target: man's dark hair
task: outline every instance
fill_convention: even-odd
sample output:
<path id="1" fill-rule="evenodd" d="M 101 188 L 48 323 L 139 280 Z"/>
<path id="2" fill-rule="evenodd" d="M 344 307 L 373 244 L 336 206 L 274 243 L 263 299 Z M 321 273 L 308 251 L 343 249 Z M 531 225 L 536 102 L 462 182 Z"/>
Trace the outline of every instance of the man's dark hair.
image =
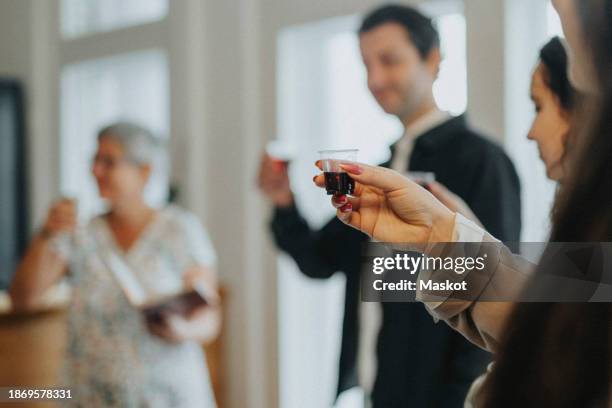
<path id="1" fill-rule="evenodd" d="M 358 32 L 360 35 L 380 26 L 387 23 L 396 23 L 403 27 L 409 35 L 411 41 L 417 49 L 422 59 L 427 58 L 431 51 L 440 47 L 440 41 L 439 34 L 434 25 L 431 19 L 427 17 L 414 8 L 406 6 L 390 4 L 376 9 L 370 12 L 364 19 Z"/>

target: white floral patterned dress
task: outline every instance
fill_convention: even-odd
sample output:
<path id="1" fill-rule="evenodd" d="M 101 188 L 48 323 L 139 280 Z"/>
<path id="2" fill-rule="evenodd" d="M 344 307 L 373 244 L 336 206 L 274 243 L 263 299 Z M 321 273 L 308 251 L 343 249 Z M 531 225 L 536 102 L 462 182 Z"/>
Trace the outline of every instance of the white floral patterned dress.
<path id="1" fill-rule="evenodd" d="M 160 211 L 135 244 L 126 253 L 119 249 L 103 216 L 94 218 L 77 234 L 77 238 L 58 240 L 55 247 L 59 253 L 69 259 L 70 281 L 73 291 L 69 312 L 67 356 L 64 373 L 65 385 L 72 388 L 73 398 L 70 406 L 93 407 L 155 407 L 206 408 L 215 406 L 204 354 L 199 344 L 192 342 L 171 344 L 151 334 L 147 329 L 142 313 L 130 305 L 102 258 L 107 250 L 119 255 L 145 285 L 148 292 L 161 294 L 182 286 L 182 273 L 194 265 L 212 266 L 215 262 L 214 250 L 205 231 L 196 217 L 173 205 Z"/>

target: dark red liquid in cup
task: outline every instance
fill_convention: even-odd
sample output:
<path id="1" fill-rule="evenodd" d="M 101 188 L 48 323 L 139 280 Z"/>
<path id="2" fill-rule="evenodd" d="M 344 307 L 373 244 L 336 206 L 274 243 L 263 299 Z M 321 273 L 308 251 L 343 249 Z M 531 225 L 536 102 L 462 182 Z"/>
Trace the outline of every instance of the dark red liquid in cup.
<path id="1" fill-rule="evenodd" d="M 343 172 L 324 172 L 327 194 L 330 195 L 339 194 L 346 195 L 350 195 L 354 192 L 355 188 L 355 182 L 347 173 Z"/>

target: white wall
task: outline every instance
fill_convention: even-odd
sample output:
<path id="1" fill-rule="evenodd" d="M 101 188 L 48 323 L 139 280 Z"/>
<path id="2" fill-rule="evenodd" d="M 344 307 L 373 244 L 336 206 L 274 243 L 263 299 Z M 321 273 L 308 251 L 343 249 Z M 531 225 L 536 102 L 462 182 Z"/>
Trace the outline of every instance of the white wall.
<path id="1" fill-rule="evenodd" d="M 5 0 L 2 4 L 2 11 L 0 14 L 0 52 L 2 56 L 0 59 L 0 74 L 19 77 L 21 79 L 26 79 L 30 60 L 29 49 L 28 45 L 30 38 L 30 32 L 28 24 L 23 24 L 29 21 L 30 6 L 28 1 L 16 0 Z"/>
<path id="2" fill-rule="evenodd" d="M 53 111 L 54 102 L 53 93 L 59 84 L 51 85 L 48 80 L 47 59 L 55 51 L 46 41 L 37 41 L 38 35 L 46 40 L 50 37 L 46 32 L 47 26 L 40 15 L 47 17 L 51 11 L 48 7 L 48 2 L 40 2 L 36 3 L 32 0 L 3 0 L 0 7 L 0 74 L 14 77 L 22 81 L 25 91 L 27 108 L 26 115 L 26 129 L 27 133 L 29 210 L 33 220 L 30 224 L 33 229 L 41 222 L 46 213 L 48 202 L 57 195 L 59 188 L 58 146 L 57 141 L 57 118 L 48 114 Z M 34 4 L 41 7 L 33 7 Z"/>
<path id="3" fill-rule="evenodd" d="M 270 272 L 274 270 L 274 259 L 270 247 L 266 246 L 267 224 L 263 203 L 254 185 L 259 153 L 263 147 L 262 132 L 259 120 L 263 104 L 260 96 L 259 77 L 259 49 L 258 35 L 260 28 L 257 3 L 251 0 L 230 0 L 221 2 L 209 0 L 204 5 L 206 49 L 206 94 L 208 98 L 204 133 L 193 137 L 206 137 L 208 149 L 198 158 L 206 163 L 206 174 L 190 176 L 200 180 L 204 178 L 208 193 L 207 222 L 219 251 L 220 269 L 229 291 L 228 295 L 230 307 L 226 320 L 228 346 L 225 353 L 230 367 L 225 380 L 229 387 L 226 397 L 230 406 L 269 407 L 276 406 L 276 309 L 275 282 Z"/>

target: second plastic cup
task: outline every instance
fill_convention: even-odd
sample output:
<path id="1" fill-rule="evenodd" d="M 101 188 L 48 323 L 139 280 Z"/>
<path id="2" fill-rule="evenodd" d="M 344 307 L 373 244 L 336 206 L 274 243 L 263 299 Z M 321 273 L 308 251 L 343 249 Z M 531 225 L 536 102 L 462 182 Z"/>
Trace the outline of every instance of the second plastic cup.
<path id="1" fill-rule="evenodd" d="M 340 168 L 340 164 L 345 163 L 356 162 L 359 149 L 347 149 L 345 150 L 324 150 L 319 152 L 325 177 L 326 189 L 328 195 L 350 195 L 354 192 L 355 186 L 355 182 L 344 170 Z"/>
<path id="2" fill-rule="evenodd" d="M 275 140 L 270 142 L 266 146 L 266 152 L 269 157 L 273 160 L 275 170 L 278 172 L 286 171 L 288 167 L 290 162 L 294 159 L 296 155 L 294 146 L 288 142 L 279 140 Z"/>

